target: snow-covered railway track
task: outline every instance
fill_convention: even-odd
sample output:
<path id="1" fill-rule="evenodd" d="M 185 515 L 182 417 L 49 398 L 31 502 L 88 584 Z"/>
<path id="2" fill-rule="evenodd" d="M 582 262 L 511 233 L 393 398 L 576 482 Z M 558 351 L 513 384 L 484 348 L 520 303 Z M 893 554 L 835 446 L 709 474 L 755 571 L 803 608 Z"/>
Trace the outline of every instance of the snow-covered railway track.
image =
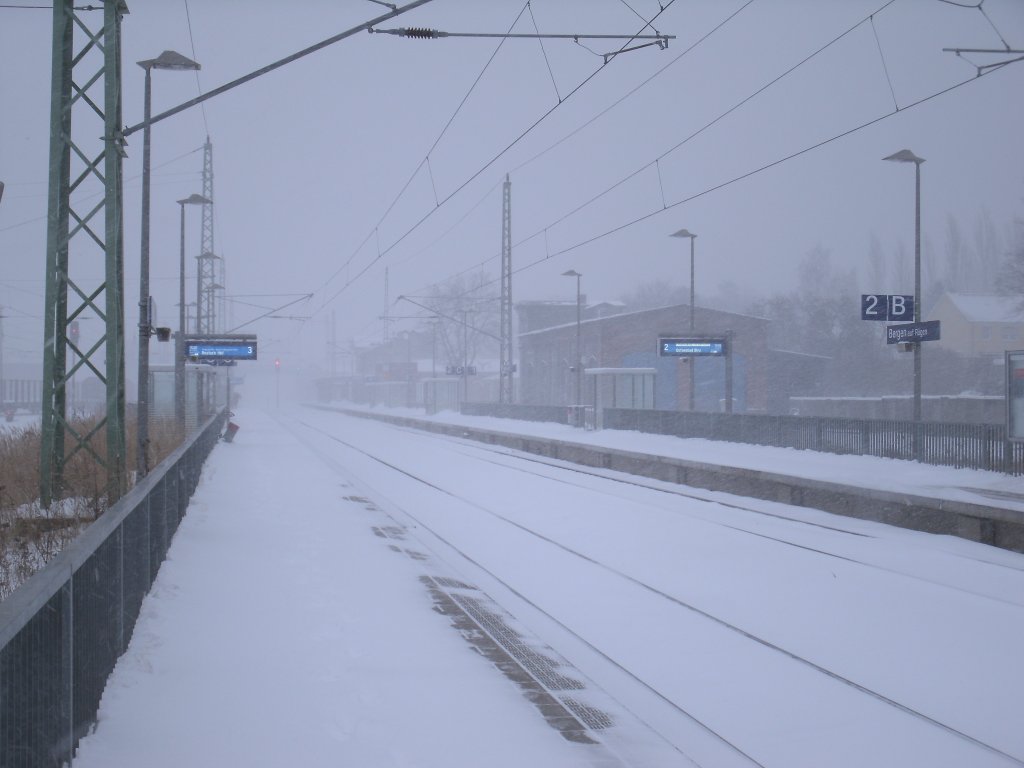
<path id="1" fill-rule="evenodd" d="M 862 522 L 777 503 L 743 498 L 719 492 L 707 491 L 555 459 L 437 433 L 426 434 L 413 428 L 391 425 L 392 429 L 430 441 L 434 444 L 445 443 L 461 455 L 560 483 L 587 487 L 572 479 L 571 475 L 607 480 L 616 484 L 649 490 L 666 497 L 706 502 L 708 506 L 702 508 L 667 506 L 672 512 L 747 535 L 910 579 L 1024 608 L 1024 590 L 1009 598 L 977 591 L 943 580 L 941 570 L 927 576 L 909 571 L 897 558 L 878 553 L 878 537 L 868 529 L 879 524 Z M 1024 567 L 975 555 L 946 552 L 946 556 L 970 560 L 980 566 L 1012 570 L 1024 573 Z M 802 529 L 818 529 L 839 534 L 843 542 L 811 543 Z M 906 543 L 926 534 L 900 533 Z M 742 518 L 719 514 L 723 510 L 741 514 Z M 831 518 L 826 522 L 809 518 L 808 515 Z M 761 518 L 775 524 L 766 529 Z M 543 472 L 540 467 L 550 468 L 556 472 Z"/>
<path id="2" fill-rule="evenodd" d="M 484 515 L 548 547 L 548 559 L 554 550 L 564 560 L 560 568 L 573 573 L 573 583 L 599 582 L 609 577 L 651 598 L 668 604 L 764 650 L 806 671 L 825 679 L 930 728 L 936 729 L 997 761 L 993 764 L 1024 765 L 1020 758 L 926 712 L 836 670 L 757 631 L 745 627 L 716 610 L 711 610 L 589 552 L 584 548 L 544 532 L 538 526 L 520 521 L 497 509 L 495 504 L 482 503 L 450 482 L 441 481 L 427 473 L 342 439 L 328 430 L 301 421 L 306 428 L 438 494 Z M 467 551 L 441 526 L 406 507 L 403 511 L 409 518 L 518 596 L 681 713 L 699 719 L 674 696 L 663 691 L 643 673 L 636 671 L 589 633 L 574 628 L 566 617 L 544 605 L 544 595 L 531 592 L 529 587 L 484 562 L 477 553 Z M 646 482 L 607 477 L 605 473 L 530 457 L 449 438 L 445 442 L 465 459 L 483 461 L 548 482 L 573 485 L 573 481 L 552 475 L 566 470 L 662 493 L 670 492 Z M 813 555 L 839 559 L 855 566 L 884 571 L 913 579 L 921 577 L 885 568 L 818 547 L 811 547 L 783 537 L 713 519 L 713 523 L 730 530 L 799 549 Z M 833 534 L 856 537 L 858 533 L 758 509 L 756 505 L 746 506 L 725 502 L 731 509 L 782 518 L 787 522 L 827 529 Z M 439 438 L 402 430 L 407 436 L 417 435 L 435 451 Z M 723 504 L 721 500 L 695 497 L 675 489 L 675 493 L 703 503 Z M 957 589 L 947 584 L 922 579 L 934 586 Z M 643 602 L 637 597 L 627 597 L 627 602 Z"/>

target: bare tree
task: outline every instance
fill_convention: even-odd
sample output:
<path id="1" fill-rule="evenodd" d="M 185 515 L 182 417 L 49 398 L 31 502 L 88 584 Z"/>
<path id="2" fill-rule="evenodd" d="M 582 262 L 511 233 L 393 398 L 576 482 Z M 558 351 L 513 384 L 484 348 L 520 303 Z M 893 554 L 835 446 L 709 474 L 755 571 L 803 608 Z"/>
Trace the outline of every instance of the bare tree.
<path id="1" fill-rule="evenodd" d="M 997 285 L 998 291 L 1005 295 L 1014 295 L 1019 297 L 1019 306 L 1024 312 L 1024 218 L 1018 218 L 1014 220 L 1011 242 L 998 274 Z"/>
<path id="2" fill-rule="evenodd" d="M 437 332 L 448 366 L 473 365 L 483 353 L 497 355 L 497 340 L 499 328 L 499 297 L 492 280 L 486 272 L 480 271 L 466 275 L 460 275 L 431 287 L 429 296 L 423 298 L 423 305 L 429 308 L 437 317 Z"/>

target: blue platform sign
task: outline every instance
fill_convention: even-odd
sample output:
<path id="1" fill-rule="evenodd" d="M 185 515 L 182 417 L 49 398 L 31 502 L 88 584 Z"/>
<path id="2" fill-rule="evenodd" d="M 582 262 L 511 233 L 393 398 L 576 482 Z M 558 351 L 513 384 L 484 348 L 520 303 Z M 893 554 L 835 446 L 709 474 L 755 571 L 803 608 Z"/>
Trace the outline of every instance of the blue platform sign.
<path id="1" fill-rule="evenodd" d="M 863 294 L 861 298 L 861 319 L 900 322 L 913 320 L 914 316 L 915 303 L 913 295 Z"/>
<path id="2" fill-rule="evenodd" d="M 911 343 L 940 340 L 940 321 L 934 320 L 915 323 L 911 323 L 886 327 L 886 338 L 887 344 L 904 343 Z"/>
<path id="3" fill-rule="evenodd" d="M 659 356 L 674 357 L 720 356 L 726 355 L 726 342 L 725 338 L 689 337 L 680 337 L 674 338 L 660 337 L 659 342 Z"/>
<path id="4" fill-rule="evenodd" d="M 257 341 L 255 335 L 232 337 L 190 337 L 185 339 L 185 357 L 192 360 L 207 361 L 257 360 Z"/>

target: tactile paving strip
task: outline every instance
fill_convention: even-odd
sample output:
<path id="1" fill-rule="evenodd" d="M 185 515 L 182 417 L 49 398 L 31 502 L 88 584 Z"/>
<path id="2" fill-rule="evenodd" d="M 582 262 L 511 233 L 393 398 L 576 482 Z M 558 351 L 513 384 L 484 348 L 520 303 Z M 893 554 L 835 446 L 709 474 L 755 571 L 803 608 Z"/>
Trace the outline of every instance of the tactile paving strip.
<path id="1" fill-rule="evenodd" d="M 453 599 L 519 663 L 548 690 L 581 690 L 586 686 L 580 681 L 557 672 L 558 663 L 527 645 L 521 636 L 506 624 L 503 617 L 485 608 L 482 601 L 478 598 L 461 595 L 452 595 Z"/>
<path id="2" fill-rule="evenodd" d="M 456 596 L 444 591 L 432 577 L 424 575 L 420 578 L 430 592 L 436 610 L 449 618 L 452 624 L 475 649 L 492 663 L 522 690 L 524 696 L 535 705 L 550 726 L 554 728 L 567 740 L 580 744 L 598 744 L 590 734 L 586 725 L 548 690 L 506 649 L 456 600 Z M 549 665 L 554 664 L 548 659 Z"/>
<path id="3" fill-rule="evenodd" d="M 613 725 L 613 721 L 609 715 L 601 710 L 581 702 L 569 696 L 561 696 L 560 699 L 565 706 L 571 711 L 585 724 L 590 728 L 597 729 L 609 728 Z"/>

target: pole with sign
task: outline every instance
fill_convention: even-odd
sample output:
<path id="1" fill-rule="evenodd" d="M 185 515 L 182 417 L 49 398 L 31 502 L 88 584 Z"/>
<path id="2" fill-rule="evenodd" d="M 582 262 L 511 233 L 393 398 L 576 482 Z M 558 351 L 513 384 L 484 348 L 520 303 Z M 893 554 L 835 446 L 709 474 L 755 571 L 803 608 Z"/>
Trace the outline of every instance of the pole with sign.
<path id="1" fill-rule="evenodd" d="M 1024 350 L 1020 351 L 1006 351 L 1005 356 L 1006 384 L 1006 433 L 1008 441 L 1017 442 L 1024 442 Z"/>

